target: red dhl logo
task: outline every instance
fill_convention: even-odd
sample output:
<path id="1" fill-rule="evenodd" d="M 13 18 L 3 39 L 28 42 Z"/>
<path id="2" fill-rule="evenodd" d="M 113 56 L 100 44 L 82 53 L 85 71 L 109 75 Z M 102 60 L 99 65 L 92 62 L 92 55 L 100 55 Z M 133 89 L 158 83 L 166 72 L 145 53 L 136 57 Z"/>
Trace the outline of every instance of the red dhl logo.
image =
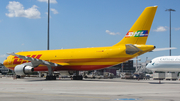
<path id="1" fill-rule="evenodd" d="M 16 56 L 14 58 L 13 64 L 20 64 L 29 62 L 31 61 L 21 59 Z M 37 55 L 27 55 L 27 57 L 30 57 L 38 59 L 43 55 L 41 54 Z"/>

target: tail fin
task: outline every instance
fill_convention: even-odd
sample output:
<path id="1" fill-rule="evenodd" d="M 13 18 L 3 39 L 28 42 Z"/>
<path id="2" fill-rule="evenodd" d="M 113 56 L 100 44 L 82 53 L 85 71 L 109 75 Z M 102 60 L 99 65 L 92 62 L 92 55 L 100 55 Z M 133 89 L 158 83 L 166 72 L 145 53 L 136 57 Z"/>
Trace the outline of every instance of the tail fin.
<path id="1" fill-rule="evenodd" d="M 153 6 L 149 7 L 146 7 L 142 13 L 131 28 L 123 39 L 118 43 L 113 46 L 118 46 L 124 44 L 146 44 L 146 41 L 149 34 L 152 23 L 156 12 L 157 6 Z"/>

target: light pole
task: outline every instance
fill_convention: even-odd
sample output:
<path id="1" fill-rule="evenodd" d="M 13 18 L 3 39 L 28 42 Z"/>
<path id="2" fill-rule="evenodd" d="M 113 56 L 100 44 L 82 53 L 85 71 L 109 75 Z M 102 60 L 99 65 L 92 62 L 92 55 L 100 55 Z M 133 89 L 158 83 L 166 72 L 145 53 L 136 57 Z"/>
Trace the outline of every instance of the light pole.
<path id="1" fill-rule="evenodd" d="M 170 13 L 170 49 L 171 47 L 171 11 L 176 11 L 173 9 L 167 9 L 164 11 L 169 11 Z M 169 51 L 169 55 L 171 56 L 171 48 Z"/>
<path id="2" fill-rule="evenodd" d="M 49 10 L 50 6 L 49 8 L 50 4 L 50 0 L 48 0 L 48 27 L 47 34 L 48 32 L 47 39 L 47 50 L 49 50 L 49 21 L 50 9 Z"/>

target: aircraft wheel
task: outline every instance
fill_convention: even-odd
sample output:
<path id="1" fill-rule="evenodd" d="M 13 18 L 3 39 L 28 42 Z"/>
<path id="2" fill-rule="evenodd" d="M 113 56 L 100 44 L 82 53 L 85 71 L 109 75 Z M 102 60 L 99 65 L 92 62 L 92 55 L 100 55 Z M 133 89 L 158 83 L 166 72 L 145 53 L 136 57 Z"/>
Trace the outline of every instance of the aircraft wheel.
<path id="1" fill-rule="evenodd" d="M 46 76 L 46 80 L 50 80 L 50 76 Z"/>
<path id="2" fill-rule="evenodd" d="M 56 80 L 56 76 L 46 76 L 46 80 Z"/>
<path id="3" fill-rule="evenodd" d="M 21 76 L 20 75 L 16 75 L 16 78 L 21 78 Z"/>
<path id="4" fill-rule="evenodd" d="M 53 76 L 53 80 L 56 80 L 56 76 Z"/>
<path id="5" fill-rule="evenodd" d="M 83 77 L 81 76 L 73 76 L 73 80 L 83 80 Z"/>

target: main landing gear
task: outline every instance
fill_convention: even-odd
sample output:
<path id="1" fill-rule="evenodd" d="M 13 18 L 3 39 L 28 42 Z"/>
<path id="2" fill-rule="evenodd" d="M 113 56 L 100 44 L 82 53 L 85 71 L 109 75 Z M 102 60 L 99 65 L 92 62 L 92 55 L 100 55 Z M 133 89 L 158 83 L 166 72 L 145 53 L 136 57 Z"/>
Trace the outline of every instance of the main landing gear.
<path id="1" fill-rule="evenodd" d="M 56 76 L 53 76 L 53 71 L 51 66 L 47 66 L 48 68 L 48 75 L 46 76 L 46 80 L 56 80 Z M 83 80 L 83 76 L 81 75 L 79 75 L 79 71 L 76 71 L 76 75 L 74 77 L 73 75 L 73 80 Z"/>
<path id="2" fill-rule="evenodd" d="M 81 75 L 79 75 L 79 71 L 76 71 L 76 76 L 73 76 L 73 80 L 83 80 L 83 76 Z"/>
<path id="3" fill-rule="evenodd" d="M 51 75 L 53 74 L 52 67 L 51 66 L 47 66 L 48 68 L 48 75 L 46 76 L 46 80 L 56 80 L 56 76 Z"/>

